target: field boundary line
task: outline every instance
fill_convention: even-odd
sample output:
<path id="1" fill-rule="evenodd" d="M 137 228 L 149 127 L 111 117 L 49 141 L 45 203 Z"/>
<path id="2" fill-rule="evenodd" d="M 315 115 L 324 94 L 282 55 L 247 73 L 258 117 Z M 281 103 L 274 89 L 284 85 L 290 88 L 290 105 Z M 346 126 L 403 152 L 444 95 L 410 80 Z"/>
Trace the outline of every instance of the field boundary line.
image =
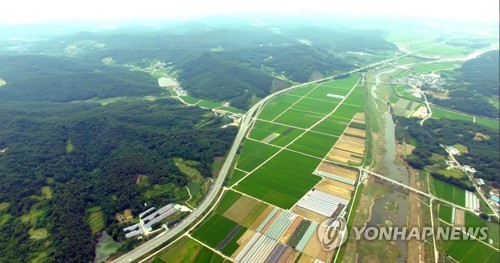
<path id="1" fill-rule="evenodd" d="M 271 121 L 274 121 L 281 116 L 291 108 L 299 102 L 305 97 L 318 88 L 322 83 L 319 83 L 312 89 L 304 95 L 301 97 L 291 105 L 283 111 L 277 116 Z"/>
<path id="2" fill-rule="evenodd" d="M 228 257 L 220 252 L 221 251 L 218 251 L 205 244 L 197 239 L 193 237 L 189 234 L 186 234 L 186 236 L 187 236 L 195 241 L 199 243 L 203 246 L 209 249 L 216 254 L 220 255 L 221 256 L 225 259 L 236 263 L 236 261 L 229 257 Z"/>
<path id="3" fill-rule="evenodd" d="M 361 79 L 361 77 L 360 77 L 355 84 L 344 98 L 329 114 L 325 115 L 325 116 L 303 132 L 302 134 L 298 136 L 293 140 L 291 142 L 284 146 L 284 148 L 286 148 L 300 138 L 307 132 L 309 131 L 321 122 L 333 114 L 342 104 L 349 96 L 353 91 L 357 84 Z M 283 150 L 284 149 L 280 150 L 263 162 L 249 173 L 235 183 L 233 186 L 237 185 L 242 181 L 252 174 L 254 172 L 265 164 L 270 160 L 276 156 L 283 151 Z"/>
<path id="4" fill-rule="evenodd" d="M 306 131 L 307 129 L 299 127 L 286 124 L 285 124 L 278 122 L 261 119 L 257 119 L 257 120 L 265 122 L 270 123 L 287 127 L 294 128 L 294 129 Z M 309 132 L 312 132 L 321 134 L 334 137 L 339 137 L 336 135 L 330 134 L 318 131 L 313 130 L 309 130 Z"/>

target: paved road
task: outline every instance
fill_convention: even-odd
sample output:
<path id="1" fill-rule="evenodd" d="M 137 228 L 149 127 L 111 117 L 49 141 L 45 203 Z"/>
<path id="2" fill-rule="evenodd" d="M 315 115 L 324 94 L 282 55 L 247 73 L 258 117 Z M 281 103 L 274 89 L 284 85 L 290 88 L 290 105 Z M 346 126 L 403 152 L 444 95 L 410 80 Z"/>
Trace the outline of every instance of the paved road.
<path id="1" fill-rule="evenodd" d="M 238 133 L 231 148 L 218 177 L 205 198 L 197 208 L 176 226 L 166 233 L 162 235 L 150 240 L 131 251 L 112 261 L 118 263 L 126 263 L 134 261 L 143 256 L 151 252 L 165 242 L 171 239 L 182 232 L 210 207 L 211 204 L 217 196 L 223 184 L 239 147 L 248 130 L 251 126 L 253 119 L 253 115 L 261 109 L 264 104 L 273 98 L 278 95 L 303 86 L 333 79 L 339 75 L 333 76 L 293 86 L 269 95 L 255 104 L 251 109 L 249 109 L 242 119 Z M 365 69 L 381 65 L 412 54 L 417 52 L 409 53 L 400 56 L 375 63 L 341 74 L 340 75 L 353 73 L 365 70 Z"/>

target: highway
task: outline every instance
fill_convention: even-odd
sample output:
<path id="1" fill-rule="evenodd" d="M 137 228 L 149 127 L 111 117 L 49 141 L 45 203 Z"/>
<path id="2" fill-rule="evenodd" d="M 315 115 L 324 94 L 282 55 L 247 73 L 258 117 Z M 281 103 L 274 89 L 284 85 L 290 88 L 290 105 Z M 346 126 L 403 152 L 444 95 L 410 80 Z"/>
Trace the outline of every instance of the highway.
<path id="1" fill-rule="evenodd" d="M 182 221 L 166 233 L 150 240 L 116 259 L 110 262 L 123 263 L 132 262 L 151 252 L 167 241 L 184 231 L 187 227 L 197 220 L 210 206 L 218 194 L 224 182 L 239 147 L 254 119 L 253 116 L 256 112 L 259 112 L 263 105 L 273 98 L 281 94 L 300 87 L 311 84 L 318 83 L 333 79 L 338 76 L 357 72 L 393 61 L 420 51 L 420 50 L 414 52 L 388 59 L 340 74 L 296 85 L 276 92 L 269 95 L 258 102 L 251 108 L 246 113 L 242 118 L 239 130 L 227 157 L 215 182 L 210 189 L 207 195 L 197 208 Z"/>

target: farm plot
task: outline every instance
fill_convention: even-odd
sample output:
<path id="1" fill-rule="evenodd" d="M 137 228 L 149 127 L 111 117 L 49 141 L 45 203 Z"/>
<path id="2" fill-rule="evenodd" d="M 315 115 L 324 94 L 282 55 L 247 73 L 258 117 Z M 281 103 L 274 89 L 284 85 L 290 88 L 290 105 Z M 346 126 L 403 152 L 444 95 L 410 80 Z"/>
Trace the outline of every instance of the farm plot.
<path id="1" fill-rule="evenodd" d="M 345 104 L 350 105 L 357 106 L 361 106 L 365 105 L 365 94 L 366 90 L 363 87 L 359 86 L 354 89 L 344 102 Z"/>
<path id="2" fill-rule="evenodd" d="M 323 115 L 315 114 L 317 113 L 308 112 L 291 108 L 284 113 L 275 120 L 276 122 L 305 129 L 310 127 L 317 122 L 323 118 Z"/>
<path id="3" fill-rule="evenodd" d="M 296 217 L 282 236 L 279 241 L 284 244 L 288 244 L 288 243 L 290 239 L 298 229 L 301 225 L 304 220 L 302 217 Z"/>
<path id="4" fill-rule="evenodd" d="M 339 212 L 338 215 L 344 209 L 345 209 L 349 201 L 347 200 L 330 194 L 319 190 L 311 190 L 298 201 L 297 206 L 298 206 L 327 217 L 331 217 L 335 213 Z"/>
<path id="5" fill-rule="evenodd" d="M 183 238 L 173 244 L 169 247 L 160 252 L 153 262 L 175 262 L 173 263 L 182 262 L 190 262 L 195 260 L 204 260 L 198 262 L 223 262 L 223 258 L 219 255 L 213 252 L 199 243 L 192 239 L 187 237 L 183 237 Z"/>
<path id="6" fill-rule="evenodd" d="M 235 189 L 272 204 L 286 209 L 291 207 L 297 201 L 319 181 L 321 177 L 313 176 L 312 173 L 319 162 L 317 159 L 288 151 L 282 151 L 269 161 L 247 177 L 236 186 Z"/>
<path id="7" fill-rule="evenodd" d="M 338 118 L 331 116 L 322 121 L 311 130 L 316 131 L 338 136 L 342 135 L 345 129 L 349 124 L 349 120 Z"/>
<path id="8" fill-rule="evenodd" d="M 303 130 L 290 127 L 278 124 L 260 120 L 257 120 L 255 124 L 250 133 L 249 137 L 263 142 L 268 143 L 279 146 L 285 146 L 298 136 L 303 133 Z"/>
<path id="9" fill-rule="evenodd" d="M 445 182 L 436 178 L 432 178 L 432 180 L 434 188 L 435 195 L 438 197 L 461 206 L 465 207 L 465 190 Z"/>
<path id="10" fill-rule="evenodd" d="M 247 172 L 245 172 L 238 170 L 234 169 L 233 172 L 233 173 L 229 181 L 229 185 L 232 185 L 241 179 L 246 175 L 247 175 Z"/>
<path id="11" fill-rule="evenodd" d="M 359 77 L 355 75 L 348 78 L 330 81 L 323 83 L 317 88 L 306 96 L 310 98 L 325 99 L 332 98 L 327 95 L 332 94 L 342 96 L 346 96 L 354 85 L 358 81 Z"/>
<path id="12" fill-rule="evenodd" d="M 251 140 L 246 140 L 244 145 L 241 151 L 241 155 L 238 159 L 237 167 L 243 170 L 248 172 L 253 170 L 277 152 L 278 152 L 279 148 L 267 145 L 266 144 Z"/>
<path id="13" fill-rule="evenodd" d="M 305 95 L 312 90 L 318 86 L 320 85 L 318 84 L 310 84 L 305 86 L 297 88 L 291 91 L 286 93 L 287 94 L 292 95 L 299 96 L 301 97 Z"/>
<path id="14" fill-rule="evenodd" d="M 239 200 L 242 195 L 239 193 L 232 191 L 226 191 L 219 204 L 215 210 L 216 212 L 221 214 L 225 212 L 227 210 L 238 200 Z"/>
<path id="15" fill-rule="evenodd" d="M 323 178 L 323 179 L 319 184 L 315 186 L 315 189 L 328 193 L 332 195 L 340 197 L 347 200 L 350 200 L 352 196 L 352 192 L 354 191 L 354 186 L 352 185 L 346 184 L 339 181 L 334 180 L 326 178 Z"/>
<path id="16" fill-rule="evenodd" d="M 240 244 L 238 243 L 241 237 L 247 232 L 247 228 L 243 227 L 240 229 L 239 229 L 237 233 L 233 236 L 227 242 L 220 251 L 225 255 L 229 257 L 240 247 Z"/>
<path id="17" fill-rule="evenodd" d="M 216 248 L 231 232 L 238 224 L 235 222 L 217 213 L 215 213 L 198 228 L 193 232 L 192 237 L 204 243 L 213 248 Z"/>
<path id="18" fill-rule="evenodd" d="M 225 211 L 223 215 L 228 218 L 234 221 L 247 227 L 250 227 L 255 220 L 265 211 L 268 206 L 267 205 L 247 196 L 242 196 L 227 210 Z"/>
<path id="19" fill-rule="evenodd" d="M 321 158 L 323 158 L 337 141 L 338 138 L 333 136 L 312 132 L 308 132 L 304 134 L 292 144 L 286 148 L 293 150 Z"/>
<path id="20" fill-rule="evenodd" d="M 445 253 L 452 257 L 455 260 L 459 262 L 469 263 L 482 262 L 488 263 L 489 262 L 494 263 L 498 262 L 498 258 L 500 257 L 500 252 L 478 241 L 472 240 L 457 240 L 455 241 L 447 241 L 448 248 L 445 251 Z"/>
<path id="21" fill-rule="evenodd" d="M 294 109 L 314 112 L 320 114 L 327 114 L 331 112 L 338 105 L 341 100 L 339 99 L 334 99 L 330 98 L 329 100 L 323 99 L 313 99 L 306 97 L 304 97 L 296 104 L 291 108 Z"/>
<path id="22" fill-rule="evenodd" d="M 439 218 L 443 220 L 448 223 L 453 224 L 454 222 L 454 209 L 448 205 L 440 204 L 439 207 L 439 215 L 438 213 Z"/>
<path id="23" fill-rule="evenodd" d="M 332 179 L 345 183 L 352 185 L 354 185 L 357 180 L 358 174 L 356 171 L 349 169 L 327 162 L 323 161 L 320 165 L 315 172 L 315 174 Z"/>
<path id="24" fill-rule="evenodd" d="M 343 104 L 335 111 L 334 115 L 337 117 L 345 119 L 352 119 L 357 112 L 364 112 L 364 106 L 356 106 L 348 104 Z"/>
<path id="25" fill-rule="evenodd" d="M 300 99 L 299 97 L 283 95 L 279 95 L 268 102 L 267 103 L 262 111 L 259 115 L 260 120 L 261 119 L 268 120 L 272 120 L 275 118 L 288 108 L 298 100 Z"/>

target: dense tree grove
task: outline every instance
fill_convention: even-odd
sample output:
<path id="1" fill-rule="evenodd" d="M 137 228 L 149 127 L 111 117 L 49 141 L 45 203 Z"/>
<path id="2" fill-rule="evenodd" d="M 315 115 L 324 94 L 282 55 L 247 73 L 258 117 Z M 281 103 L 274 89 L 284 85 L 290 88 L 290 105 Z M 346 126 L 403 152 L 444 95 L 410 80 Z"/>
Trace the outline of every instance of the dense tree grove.
<path id="1" fill-rule="evenodd" d="M 489 104 L 488 98 L 498 99 L 500 82 L 499 81 L 499 51 L 495 50 L 483 54 L 474 59 L 469 60 L 464 63 L 461 68 L 456 70 L 452 77 L 449 77 L 448 84 L 444 88 L 448 90 L 448 98 L 444 99 L 440 99 L 435 97 L 431 100 L 434 104 L 480 116 L 495 118 L 499 118 L 499 110 L 490 103 Z"/>
<path id="2" fill-rule="evenodd" d="M 497 185 L 500 185 L 500 175 L 497 173 L 500 168 L 500 155 L 499 157 L 500 143 L 499 134 L 497 130 L 478 125 L 474 123 L 444 118 L 439 120 L 433 119 L 426 120 L 424 127 L 420 125 L 418 120 L 414 118 L 396 117 L 398 128 L 396 134 L 399 141 L 405 140 L 409 144 L 411 139 L 417 140 L 417 146 L 411 155 L 407 156 L 407 160 L 410 165 L 418 170 L 434 163 L 431 157 L 433 153 L 447 155 L 445 150 L 440 145 L 449 145 L 462 144 L 468 148 L 468 152 L 455 157 L 462 164 L 469 165 L 477 170 L 477 176 L 492 182 Z M 465 186 L 459 182 L 451 182 L 463 187 Z"/>
<path id="3" fill-rule="evenodd" d="M 179 201 L 181 197 L 169 192 L 149 198 L 143 194 L 155 185 L 172 184 L 179 187 L 187 186 L 188 178 L 175 165 L 173 158 L 180 158 L 199 162 L 197 168 L 203 176 L 211 176 L 211 165 L 215 157 L 224 156 L 236 133 L 236 127 L 219 128 L 230 121 L 216 116 L 209 111 L 194 107 L 187 107 L 172 99 L 160 99 L 149 101 L 134 96 L 155 95 L 160 91 L 155 79 L 145 74 L 122 69 L 108 70 L 101 68 L 101 64 L 77 59 L 57 58 L 41 56 L 17 56 L 9 67 L 7 61 L 13 57 L 0 57 L 1 74 L 9 84 L 1 89 L 0 118 L 2 122 L 0 132 L 0 158 L 0 201 L 5 207 L 0 213 L 0 262 L 27 262 L 44 253 L 44 262 L 90 262 L 94 257 L 94 237 L 86 218 L 86 209 L 96 206 L 102 207 L 106 230 L 116 239 L 123 239 L 123 233 L 114 216 L 118 212 L 128 208 L 135 214 L 143 210 L 145 202 L 158 205 Z M 130 99 L 103 105 L 96 102 L 82 101 L 95 97 L 102 98 L 132 96 Z M 149 184 L 145 185 L 136 185 L 137 174 L 147 175 Z M 47 232 L 46 237 L 32 238 L 30 233 L 38 229 Z M 47 198 L 42 191 L 42 187 L 50 187 L 52 198 Z M 29 71 L 23 76 L 24 69 Z M 134 243 L 127 242 L 126 247 Z"/>

